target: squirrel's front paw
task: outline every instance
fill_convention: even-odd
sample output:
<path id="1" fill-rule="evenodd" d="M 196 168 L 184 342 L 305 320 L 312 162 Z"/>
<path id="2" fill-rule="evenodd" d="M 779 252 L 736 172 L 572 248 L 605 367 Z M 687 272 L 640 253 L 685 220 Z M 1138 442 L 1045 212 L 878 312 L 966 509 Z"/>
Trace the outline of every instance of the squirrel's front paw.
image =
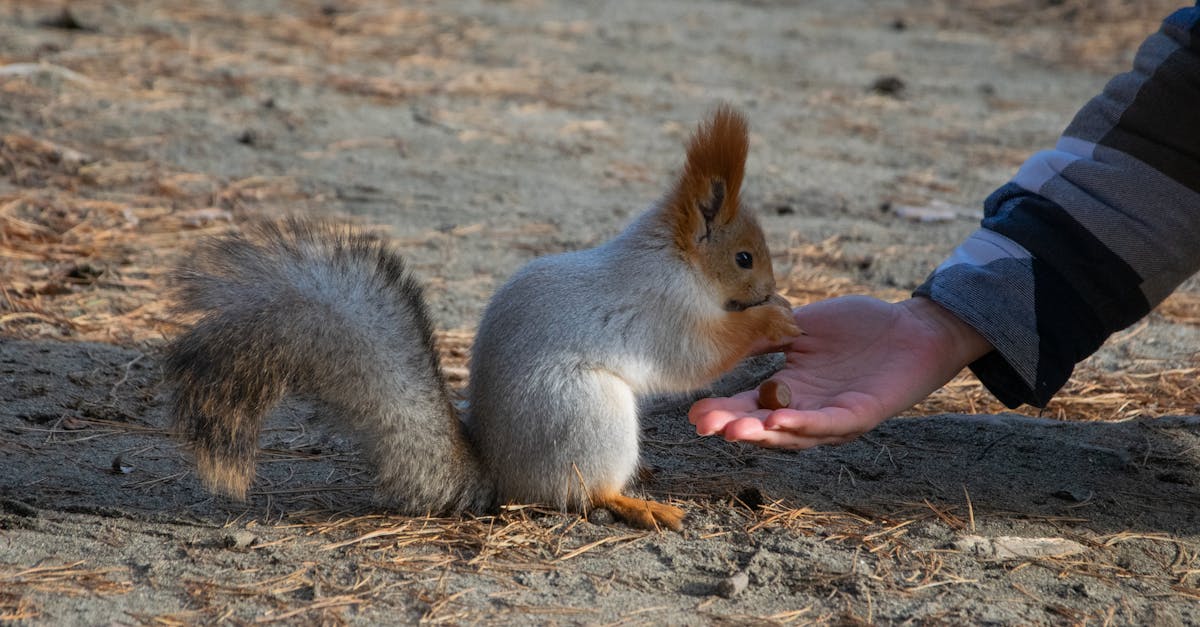
<path id="1" fill-rule="evenodd" d="M 791 309 L 791 303 L 783 296 L 777 293 L 771 294 L 766 303 L 768 305 L 773 305 L 785 308 L 789 310 Z"/>
<path id="2" fill-rule="evenodd" d="M 773 342 L 781 342 L 804 334 L 795 321 L 793 311 L 789 303 L 782 297 L 776 294 L 765 304 L 757 308 L 762 332 L 762 336 Z"/>

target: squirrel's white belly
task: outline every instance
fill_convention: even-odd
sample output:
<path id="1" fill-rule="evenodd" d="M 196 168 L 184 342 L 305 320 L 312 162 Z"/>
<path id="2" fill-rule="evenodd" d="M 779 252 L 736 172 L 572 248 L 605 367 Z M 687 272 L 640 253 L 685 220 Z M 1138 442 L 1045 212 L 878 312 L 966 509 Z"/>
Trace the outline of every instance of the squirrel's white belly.
<path id="1" fill-rule="evenodd" d="M 617 373 L 605 368 L 585 368 L 571 372 L 571 376 L 544 380 L 538 385 L 523 389 L 521 394 L 495 393 L 476 398 L 477 406 L 472 407 L 471 435 L 479 444 L 489 471 L 496 478 L 500 500 L 512 502 L 539 502 L 562 506 L 586 504 L 589 494 L 599 491 L 620 491 L 636 473 L 638 462 L 639 432 L 636 397 L 630 385 Z M 489 390 L 502 390 L 506 388 L 493 386 Z"/>

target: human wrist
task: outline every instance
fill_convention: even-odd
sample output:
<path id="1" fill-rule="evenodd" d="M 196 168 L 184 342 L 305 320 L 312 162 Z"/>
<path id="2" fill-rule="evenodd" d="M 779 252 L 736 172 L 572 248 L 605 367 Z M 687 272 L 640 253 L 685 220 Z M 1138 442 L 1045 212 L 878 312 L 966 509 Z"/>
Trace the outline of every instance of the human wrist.
<path id="1" fill-rule="evenodd" d="M 982 357 L 994 349 L 991 345 L 975 328 L 963 321 L 949 310 L 929 298 L 917 296 L 898 303 L 932 331 L 937 339 L 937 343 L 946 356 L 953 357 L 951 366 L 957 371 Z"/>

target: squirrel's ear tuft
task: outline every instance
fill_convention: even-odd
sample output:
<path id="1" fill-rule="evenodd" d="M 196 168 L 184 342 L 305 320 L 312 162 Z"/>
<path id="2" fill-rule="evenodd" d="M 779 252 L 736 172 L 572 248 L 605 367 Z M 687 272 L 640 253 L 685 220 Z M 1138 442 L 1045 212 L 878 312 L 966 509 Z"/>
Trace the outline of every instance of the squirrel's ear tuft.
<path id="1" fill-rule="evenodd" d="M 724 205 L 725 197 L 725 184 L 723 180 L 714 178 L 711 182 L 711 196 L 706 200 L 700 200 L 698 207 L 701 214 L 706 222 L 712 222 L 720 211 Z"/>
<path id="2" fill-rule="evenodd" d="M 713 225 L 727 224 L 735 218 L 739 208 L 738 197 L 748 150 L 748 133 L 746 119 L 728 104 L 721 104 L 697 129 L 690 139 L 687 150 L 687 160 L 682 173 L 665 200 L 668 218 L 672 220 L 677 242 L 683 250 L 690 249 L 710 232 Z"/>

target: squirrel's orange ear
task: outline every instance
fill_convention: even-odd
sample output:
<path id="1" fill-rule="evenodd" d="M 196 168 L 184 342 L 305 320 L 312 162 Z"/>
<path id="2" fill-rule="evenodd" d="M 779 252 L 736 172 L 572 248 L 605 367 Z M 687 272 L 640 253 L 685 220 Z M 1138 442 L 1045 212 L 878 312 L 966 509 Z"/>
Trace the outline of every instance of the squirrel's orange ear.
<path id="1" fill-rule="evenodd" d="M 682 250 L 690 250 L 711 231 L 712 226 L 727 224 L 735 218 L 739 208 L 738 197 L 748 150 L 748 137 L 747 124 L 743 116 L 726 103 L 718 106 L 709 119 L 700 124 L 688 143 L 686 164 L 678 180 L 664 201 L 667 217 L 671 220 L 677 243 Z"/>

